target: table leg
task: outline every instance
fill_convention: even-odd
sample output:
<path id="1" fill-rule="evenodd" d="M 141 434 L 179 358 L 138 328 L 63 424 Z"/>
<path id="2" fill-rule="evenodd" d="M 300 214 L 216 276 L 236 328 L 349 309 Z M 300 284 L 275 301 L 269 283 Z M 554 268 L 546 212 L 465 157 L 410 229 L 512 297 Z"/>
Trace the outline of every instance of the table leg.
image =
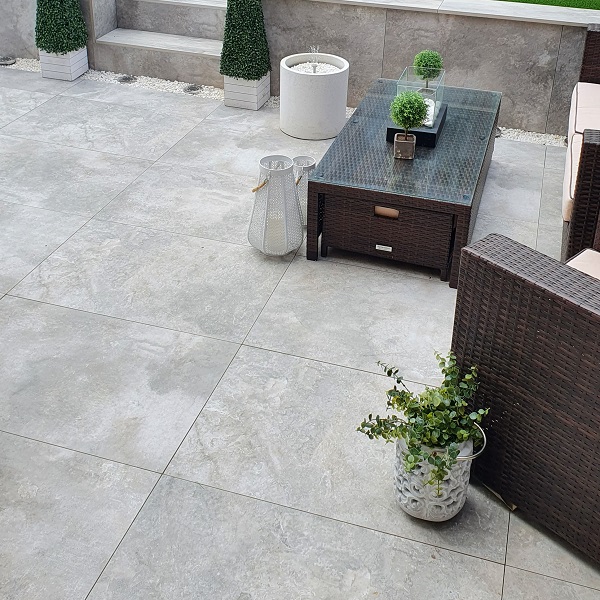
<path id="1" fill-rule="evenodd" d="M 322 201 L 312 185 L 312 182 L 309 182 L 308 187 L 307 214 L 307 246 L 306 255 L 308 260 L 318 261 L 318 239 L 321 232 L 322 225 L 320 216 L 322 212 L 319 205 Z"/>

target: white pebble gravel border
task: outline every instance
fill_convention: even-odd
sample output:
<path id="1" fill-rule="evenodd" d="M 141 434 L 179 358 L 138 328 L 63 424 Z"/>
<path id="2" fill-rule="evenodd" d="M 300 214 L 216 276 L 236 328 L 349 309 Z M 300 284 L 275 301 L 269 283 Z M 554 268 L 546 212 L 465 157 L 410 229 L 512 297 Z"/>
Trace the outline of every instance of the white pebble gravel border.
<path id="1" fill-rule="evenodd" d="M 136 76 L 135 81 L 121 84 L 131 87 L 174 93 L 187 94 L 209 99 L 224 100 L 224 90 L 210 86 L 200 86 L 198 91 L 186 92 L 186 88 L 192 84 L 176 81 L 165 80 L 144 76 Z M 564 136 L 532 132 L 516 129 L 500 127 L 501 138 L 541 145 L 566 147 L 566 140 Z M 118 80 L 123 74 L 101 71 L 89 70 L 80 77 L 87 80 L 100 81 L 113 84 L 120 84 Z M 39 60 L 17 58 L 15 64 L 8 66 L 0 66 L 0 68 L 37 72 L 41 71 Z M 273 95 L 264 106 L 273 108 L 279 108 L 279 97 Z M 348 106 L 346 113 L 347 119 L 351 116 L 355 109 Z"/>

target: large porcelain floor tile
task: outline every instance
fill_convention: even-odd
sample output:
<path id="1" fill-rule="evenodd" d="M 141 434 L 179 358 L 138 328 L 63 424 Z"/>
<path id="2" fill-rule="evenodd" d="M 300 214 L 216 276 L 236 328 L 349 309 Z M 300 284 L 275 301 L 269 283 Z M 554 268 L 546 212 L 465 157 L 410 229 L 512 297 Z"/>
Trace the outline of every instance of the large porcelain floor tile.
<path id="1" fill-rule="evenodd" d="M 557 260 L 561 260 L 561 252 L 563 232 L 562 225 L 557 226 L 545 225 L 539 224 L 538 229 L 536 247 L 537 250 Z"/>
<path id="2" fill-rule="evenodd" d="M 122 106 L 115 104 L 96 102 L 61 96 L 57 96 L 23 117 L 5 127 L 2 132 L 6 134 L 24 138 L 145 159 L 156 160 L 175 144 L 194 127 L 196 120 L 151 113 L 143 107 Z"/>
<path id="3" fill-rule="evenodd" d="M 544 172 L 539 221 L 540 223 L 545 225 L 562 227 L 563 220 L 562 215 L 562 204 L 563 184 L 564 172 L 557 170 L 546 169 Z"/>
<path id="4" fill-rule="evenodd" d="M 547 146 L 546 149 L 545 168 L 548 169 L 558 170 L 564 173 L 567 148 L 565 147 L 551 146 Z"/>
<path id="5" fill-rule="evenodd" d="M 0 364 L 0 380 L 4 381 L 3 392 L 0 396 L 0 429 L 132 465 L 159 471 L 164 469 L 238 348 L 235 344 L 166 330 L 6 296 L 0 303 L 0 352 L 5 358 Z"/>
<path id="6" fill-rule="evenodd" d="M 145 173 L 98 215 L 98 219 L 148 227 L 247 245 L 247 232 L 254 200 L 251 190 L 257 184 L 254 178 L 237 175 L 224 174 L 166 164 L 156 164 Z"/>
<path id="7" fill-rule="evenodd" d="M 152 473 L 0 432 L 0 571 L 1 597 L 6 600 L 82 600 L 89 591 L 159 477 Z"/>
<path id="8" fill-rule="evenodd" d="M 289 258 L 267 258 L 250 247 L 143 229 L 112 223 L 97 221 L 88 224 L 52 257 L 27 277 L 14 291 L 14 295 L 153 325 L 240 342 L 244 338 L 289 264 Z"/>
<path id="9" fill-rule="evenodd" d="M 62 92 L 76 84 L 76 82 L 72 82 L 52 79 L 42 77 L 41 72 L 32 72 L 0 67 L 0 87 L 18 89 L 33 92 L 40 92 L 55 95 Z"/>
<path id="10" fill-rule="evenodd" d="M 0 200 L 82 215 L 92 216 L 129 184 L 152 163 L 148 161 L 111 155 L 36 141 L 0 135 Z"/>
<path id="11" fill-rule="evenodd" d="M 280 120 L 280 113 L 279 108 L 272 108 L 264 105 L 259 111 L 249 111 L 245 109 L 230 107 L 221 104 L 221 106 L 211 113 L 206 119 L 206 123 L 215 122 L 225 125 L 229 128 L 244 131 L 251 129 L 262 128 L 274 131 L 279 130 Z"/>
<path id="12" fill-rule="evenodd" d="M 0 128 L 8 124 L 49 100 L 53 96 L 45 93 L 27 91 L 16 89 L 0 87 Z"/>
<path id="13" fill-rule="evenodd" d="M 317 141 L 300 140 L 286 135 L 277 128 L 264 128 L 260 127 L 240 129 L 225 124 L 219 120 L 207 120 L 201 123 L 162 158 L 161 162 L 185 165 L 191 168 L 259 177 L 259 160 L 268 155 L 285 155 L 291 158 L 300 155 L 308 155 L 314 157 L 318 163 L 333 140 Z"/>
<path id="14" fill-rule="evenodd" d="M 61 213 L 8 203 L 0 202 L 0 293 L 7 292 L 76 231 L 86 222 L 86 217 Z"/>
<path id="15" fill-rule="evenodd" d="M 494 158 L 490 166 L 479 208 L 479 216 L 488 216 L 512 219 L 520 221 L 537 223 L 539 217 L 542 188 L 543 166 L 533 166 L 529 163 L 523 164 L 500 160 L 494 153 Z"/>
<path id="16" fill-rule="evenodd" d="M 381 600 L 436 598 L 470 600 L 500 600 L 503 567 L 496 564 L 265 503 L 164 476 L 157 486 L 91 594 L 88 600 L 150 600 L 184 598 L 252 600 L 308 599 L 351 600 L 374 598 Z"/>
<path id="17" fill-rule="evenodd" d="M 478 214 L 473 232 L 472 243 L 485 237 L 491 233 L 497 233 L 505 236 L 532 248 L 536 248 L 538 222 L 523 221 L 515 219 L 505 218 L 487 214 Z"/>
<path id="18" fill-rule="evenodd" d="M 396 502 L 393 483 L 394 445 L 369 439 L 355 430 L 368 413 L 385 413 L 385 391 L 392 386 L 391 380 L 384 377 L 243 346 L 169 466 L 168 473 L 187 479 L 434 545 L 502 563 L 505 555 L 509 512 L 490 495 L 472 486 L 467 503 L 458 517 L 443 524 L 433 524 L 417 520 L 405 514 Z"/>
<path id="19" fill-rule="evenodd" d="M 393 277 L 386 272 L 323 261 L 313 262 L 299 256 L 295 259 L 248 336 L 247 343 L 251 345 L 365 370 L 378 372 L 378 360 L 398 366 L 402 374 L 411 381 L 438 384 L 440 378 L 434 351 L 446 352 L 450 347 L 456 292 L 444 282 L 423 279 L 399 274 Z"/>
<path id="20" fill-rule="evenodd" d="M 502 138 L 495 140 L 493 160 L 505 163 L 513 163 L 522 165 L 527 164 L 533 169 L 540 167 L 544 167 L 546 155 L 546 147 L 542 145 Z"/>
<path id="21" fill-rule="evenodd" d="M 559 580 L 510 567 L 507 566 L 504 581 L 502 600 L 600 600 L 600 591 L 572 584 Z"/>
<path id="22" fill-rule="evenodd" d="M 527 522 L 516 514 L 511 514 L 506 564 L 558 579 L 600 590 L 600 566 L 593 564 L 578 552 L 542 528 Z"/>
<path id="23" fill-rule="evenodd" d="M 223 105 L 221 101 L 194 96 L 137 88 L 122 84 L 108 84 L 104 82 L 86 80 L 82 80 L 67 90 L 61 95 L 80 99 L 91 100 L 143 109 L 153 114 L 160 113 L 188 119 L 199 122 L 218 107 Z"/>

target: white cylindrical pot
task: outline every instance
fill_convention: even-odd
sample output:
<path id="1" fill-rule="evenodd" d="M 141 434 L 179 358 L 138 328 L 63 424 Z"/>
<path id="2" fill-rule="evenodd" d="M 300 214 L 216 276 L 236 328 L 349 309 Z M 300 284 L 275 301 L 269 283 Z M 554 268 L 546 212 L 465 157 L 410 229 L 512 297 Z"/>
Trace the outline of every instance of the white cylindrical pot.
<path id="1" fill-rule="evenodd" d="M 430 479 L 432 466 L 426 461 L 417 464 L 413 471 L 407 472 L 404 465 L 403 457 L 407 449 L 406 441 L 402 437 L 396 441 L 395 479 L 396 483 L 396 495 L 402 509 L 413 517 L 429 521 L 439 522 L 449 520 L 460 512 L 466 501 L 472 460 L 458 461 L 449 471 L 445 479 L 440 483 L 438 496 L 438 486 L 427 483 Z M 460 456 L 472 456 L 473 442 L 469 440 L 459 445 Z"/>
<path id="2" fill-rule="evenodd" d="M 318 54 L 318 62 L 332 65 L 340 69 L 332 73 L 307 73 L 294 71 L 291 67 L 312 61 L 315 55 L 310 53 L 301 53 L 282 58 L 280 65 L 280 127 L 283 132 L 296 138 L 316 140 L 333 138 L 339 134 L 346 121 L 346 116 L 349 64 L 344 58 L 328 54 Z"/>
<path id="3" fill-rule="evenodd" d="M 298 249 L 302 243 L 304 235 L 301 212 L 294 175 L 292 159 L 286 156 L 278 155 L 270 155 L 261 159 L 259 180 L 255 192 L 255 200 L 248 233 L 248 239 L 251 245 L 267 255 L 274 256 L 281 256 Z"/>

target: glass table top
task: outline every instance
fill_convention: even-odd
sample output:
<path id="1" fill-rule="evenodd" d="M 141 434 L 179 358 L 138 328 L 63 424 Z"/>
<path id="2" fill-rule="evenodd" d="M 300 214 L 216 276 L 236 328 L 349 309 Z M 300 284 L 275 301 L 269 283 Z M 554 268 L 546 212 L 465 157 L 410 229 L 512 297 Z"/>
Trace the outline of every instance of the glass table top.
<path id="1" fill-rule="evenodd" d="M 384 192 L 467 205 L 471 204 L 490 137 L 495 134 L 494 125 L 502 93 L 451 87 L 445 87 L 444 100 L 448 105 L 446 121 L 435 148 L 417 147 L 414 160 L 393 159 L 393 143 L 386 142 L 387 126 L 395 126 L 389 117 L 389 107 L 396 93 L 397 82 L 393 80 L 379 79 L 374 84 L 311 175 L 310 181 Z"/>

